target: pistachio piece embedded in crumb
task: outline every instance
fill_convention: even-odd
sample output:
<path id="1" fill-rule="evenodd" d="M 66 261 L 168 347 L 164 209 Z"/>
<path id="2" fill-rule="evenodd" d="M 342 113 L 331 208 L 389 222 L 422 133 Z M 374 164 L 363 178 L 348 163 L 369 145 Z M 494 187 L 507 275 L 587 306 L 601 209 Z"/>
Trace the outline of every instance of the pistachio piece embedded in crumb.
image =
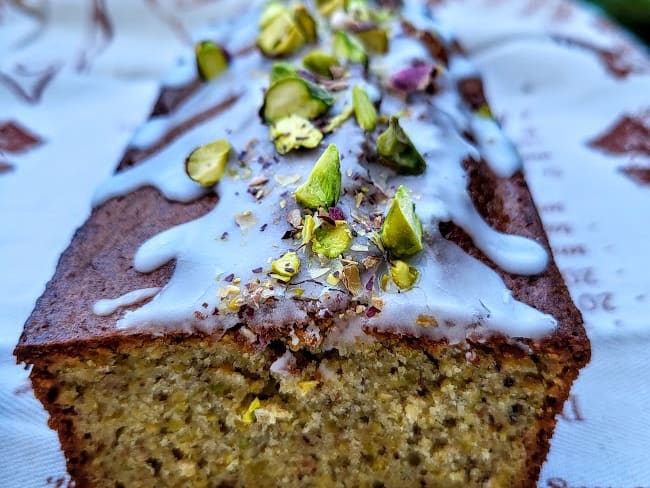
<path id="1" fill-rule="evenodd" d="M 346 32 L 338 30 L 334 33 L 333 48 L 334 54 L 339 58 L 352 63 L 366 64 L 368 60 L 366 51 L 363 45 L 354 37 Z"/>
<path id="2" fill-rule="evenodd" d="M 253 423 L 255 421 L 254 412 L 261 407 L 261 403 L 258 397 L 255 397 L 250 404 L 246 411 L 242 414 L 241 419 L 244 423 L 249 424 Z"/>
<path id="3" fill-rule="evenodd" d="M 312 241 L 312 251 L 320 256 L 332 259 L 338 257 L 349 248 L 352 241 L 352 235 L 348 225 L 345 221 L 335 221 L 334 225 L 324 222 L 314 230 Z"/>
<path id="4" fill-rule="evenodd" d="M 266 121 L 272 122 L 290 115 L 299 115 L 308 119 L 313 119 L 326 112 L 335 103 L 332 95 L 325 89 L 316 84 L 299 77 L 287 77 L 274 82 L 265 93 L 264 102 L 262 113 Z"/>
<path id="5" fill-rule="evenodd" d="M 336 57 L 321 50 L 312 50 L 304 56 L 303 61 L 302 59 L 303 66 L 312 72 L 327 78 L 332 78 L 331 67 L 339 65 Z"/>
<path id="6" fill-rule="evenodd" d="M 288 55 L 296 51 L 302 47 L 306 41 L 301 29 L 295 20 L 293 14 L 286 9 L 280 11 L 274 12 L 274 15 L 267 20 L 259 35 L 257 41 L 257 45 L 264 54 L 271 57 L 284 56 Z"/>
<path id="7" fill-rule="evenodd" d="M 410 289 L 413 287 L 419 276 L 419 272 L 416 268 L 401 260 L 394 260 L 390 263 L 389 270 L 392 279 L 399 289 L 406 290 Z"/>
<path id="8" fill-rule="evenodd" d="M 191 179 L 202 186 L 209 187 L 215 185 L 224 174 L 229 156 L 231 147 L 227 140 L 219 139 L 211 143 L 200 146 L 190 153 L 185 162 L 185 171 Z"/>
<path id="9" fill-rule="evenodd" d="M 308 119 L 295 114 L 278 120 L 270 126 L 269 131 L 271 140 L 273 141 L 278 153 L 282 155 L 286 154 L 292 150 L 302 147 L 307 148 L 316 148 L 324 136 L 321 131 L 314 127 Z"/>
<path id="10" fill-rule="evenodd" d="M 422 225 L 420 220 L 415 211 L 415 205 L 410 197 L 408 189 L 402 185 L 400 185 L 391 204 L 381 229 L 381 240 L 383 245 L 394 257 L 403 258 L 411 256 L 417 253 L 423 249 L 422 236 Z"/>
<path id="11" fill-rule="evenodd" d="M 285 283 L 289 282 L 292 278 L 298 274 L 301 266 L 300 260 L 298 256 L 295 252 L 291 251 L 284 254 L 283 256 L 272 262 L 272 272 L 270 276 Z"/>
<path id="12" fill-rule="evenodd" d="M 227 70 L 229 62 L 228 55 L 222 47 L 211 41 L 206 40 L 198 42 L 195 46 L 195 58 L 198 74 L 202 81 L 210 81 L 220 76 L 223 72 Z"/>
<path id="13" fill-rule="evenodd" d="M 270 78 L 271 84 L 277 81 L 285 78 L 298 77 L 297 71 L 294 65 L 288 62 L 280 61 L 274 63 L 271 71 Z"/>
<path id="14" fill-rule="evenodd" d="M 371 24 L 355 30 L 354 33 L 357 38 L 368 52 L 373 53 L 384 54 L 388 52 L 389 48 L 389 40 L 387 30 L 375 25 Z"/>
<path id="15" fill-rule="evenodd" d="M 364 131 L 371 132 L 376 128 L 377 122 L 377 112 L 366 91 L 361 85 L 355 85 L 352 90 L 354 111 L 356 119 L 359 125 Z"/>
<path id="16" fill-rule="evenodd" d="M 417 150 L 406 133 L 399 124 L 399 119 L 394 116 L 389 119 L 389 127 L 383 132 L 379 136 L 377 140 L 377 150 L 380 157 L 380 162 L 394 169 L 397 173 L 402 174 L 414 175 L 423 173 L 426 167 L 426 162 Z"/>
<path id="17" fill-rule="evenodd" d="M 340 160 L 338 148 L 334 144 L 330 144 L 317 161 L 309 175 L 307 181 L 298 187 L 295 193 L 295 197 L 298 204 L 306 208 L 313 209 L 317 209 L 321 207 L 327 208 L 335 206 L 339 199 L 341 188 L 341 183 Z"/>

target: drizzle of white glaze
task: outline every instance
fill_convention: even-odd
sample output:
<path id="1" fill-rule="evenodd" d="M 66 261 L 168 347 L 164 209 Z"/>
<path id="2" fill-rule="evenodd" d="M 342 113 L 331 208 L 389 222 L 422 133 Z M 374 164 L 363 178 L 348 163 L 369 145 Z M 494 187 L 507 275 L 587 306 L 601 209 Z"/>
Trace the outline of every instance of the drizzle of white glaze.
<path id="1" fill-rule="evenodd" d="M 107 316 L 112 314 L 120 308 L 137 304 L 156 295 L 160 291 L 160 287 L 150 287 L 152 288 L 137 289 L 120 296 L 113 299 L 101 299 L 94 303 L 93 308 L 93 313 L 99 316 Z"/>
<path id="2" fill-rule="evenodd" d="M 497 273 L 439 235 L 438 222 L 451 220 L 464 229 L 487 256 L 508 272 L 531 275 L 543 271 L 548 259 L 542 246 L 524 237 L 501 234 L 488 226 L 477 212 L 467 192 L 467 177 L 461 163 L 467 158 L 478 160 L 482 153 L 497 175 L 513 172 L 514 164 L 496 124 L 487 128 L 475 123 L 475 116 L 463 104 L 456 88 L 458 79 L 452 69 L 443 75 L 439 95 L 416 97 L 417 103 L 406 107 L 405 101 L 385 92 L 380 109 L 389 115 L 405 109 L 401 123 L 428 164 L 423 176 L 399 176 L 383 166 L 361 162 L 365 135 L 351 119 L 326 139 L 340 148 L 344 191 L 338 205 L 359 232 L 345 258 L 360 261 L 368 253 L 351 249 L 375 249 L 369 237 L 368 215 L 384 212 L 387 202 L 385 196 L 369 208 L 357 208 L 355 197 L 361 179 L 389 198 L 401 183 L 411 189 L 425 229 L 426 249 L 409 261 L 422 273 L 416 287 L 408 292 L 365 290 L 354 302 L 369 305 L 374 297 L 383 300 L 382 312 L 370 318 L 363 315 L 345 315 L 352 299 L 343 288 L 326 284 L 326 273 L 313 277 L 313 268 L 341 269 L 341 260 L 322 261 L 305 247 L 298 249 L 304 266 L 288 287 L 267 280 L 270 261 L 299 246 L 299 241 L 281 238 L 289 226 L 286 213 L 297 208 L 291 193 L 305 179 L 322 149 L 289 153 L 279 164 L 266 127 L 257 116 L 267 78 L 269 64 L 254 51 L 234 61 L 226 78 L 204 87 L 167 118 L 168 128 L 237 93 L 238 101 L 219 116 L 193 127 L 138 165 L 115 175 L 96 194 L 95 205 L 145 185 L 155 186 L 166 198 L 185 202 L 194 200 L 207 191 L 191 182 L 183 172 L 183 160 L 194 147 L 223 136 L 234 146 L 229 172 L 215 188 L 220 198 L 216 207 L 205 216 L 163 232 L 145 242 L 134 257 L 136 270 L 147 273 L 175 259 L 174 275 L 153 301 L 125 314 L 117 323 L 122 328 L 134 327 L 215 330 L 245 322 L 252 331 L 275 324 L 307 323 L 312 315 L 337 317 L 339 332 L 326 339 L 326 348 L 356 337 L 367 327 L 420 336 L 445 337 L 455 343 L 470 334 L 501 333 L 516 337 L 540 337 L 555 329 L 555 319 L 513 299 Z M 421 44 L 395 28 L 390 55 L 372 59 L 371 72 L 381 80 L 414 61 L 434 62 Z M 266 176 L 265 196 L 258 200 L 247 192 L 251 176 Z M 258 280 L 267 297 L 276 298 L 271 307 L 243 289 Z M 235 216 L 249 211 L 257 223 L 246 229 L 238 227 Z M 246 320 L 227 310 L 231 301 L 237 311 L 240 300 L 253 311 Z M 468 127 L 477 131 L 478 150 L 463 139 L 461 132 Z M 362 282 L 378 278 L 377 271 L 363 271 Z M 436 327 L 427 327 L 421 317 L 435 317 Z M 283 188 L 277 176 L 296 176 Z M 345 92 L 338 95 L 338 108 L 348 99 Z M 366 82 L 353 73 L 350 85 Z M 231 286 L 232 276 L 240 280 L 241 286 Z"/>

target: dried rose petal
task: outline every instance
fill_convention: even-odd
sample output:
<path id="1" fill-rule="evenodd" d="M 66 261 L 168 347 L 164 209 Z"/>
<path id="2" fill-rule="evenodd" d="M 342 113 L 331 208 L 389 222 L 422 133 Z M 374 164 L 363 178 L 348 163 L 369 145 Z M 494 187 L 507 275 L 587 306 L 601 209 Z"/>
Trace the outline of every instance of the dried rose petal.
<path id="1" fill-rule="evenodd" d="M 345 220 L 345 215 L 341 209 L 337 207 L 330 207 L 328 210 L 329 217 L 334 220 Z"/>
<path id="2" fill-rule="evenodd" d="M 427 88 L 435 76 L 436 70 L 435 66 L 427 65 L 417 65 L 402 70 L 392 75 L 390 79 L 391 85 L 394 89 L 408 93 L 416 91 L 422 91 Z"/>
<path id="3" fill-rule="evenodd" d="M 370 306 L 366 311 L 366 316 L 369 318 L 371 318 L 381 312 L 381 310 L 374 306 Z"/>

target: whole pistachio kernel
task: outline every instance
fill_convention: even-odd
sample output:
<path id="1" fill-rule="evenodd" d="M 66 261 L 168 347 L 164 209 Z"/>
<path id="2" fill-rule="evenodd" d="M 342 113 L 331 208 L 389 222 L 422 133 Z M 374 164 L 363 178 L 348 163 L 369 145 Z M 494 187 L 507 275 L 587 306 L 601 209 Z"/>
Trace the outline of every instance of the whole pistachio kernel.
<path id="1" fill-rule="evenodd" d="M 324 222 L 314 230 L 312 241 L 312 251 L 320 256 L 332 259 L 338 257 L 350 247 L 352 240 L 352 235 L 350 229 L 345 221 L 337 220 L 334 225 Z"/>
<path id="2" fill-rule="evenodd" d="M 334 33 L 334 40 L 333 49 L 335 56 L 352 63 L 366 64 L 368 60 L 367 54 L 364 47 L 358 40 L 348 33 L 339 30 Z"/>
<path id="3" fill-rule="evenodd" d="M 419 277 L 419 273 L 417 269 L 400 260 L 393 260 L 390 264 L 389 269 L 390 275 L 393 281 L 397 286 L 399 288 L 403 290 L 407 290 L 412 288 Z"/>
<path id="4" fill-rule="evenodd" d="M 405 258 L 414 255 L 423 249 L 422 236 L 422 225 L 420 220 L 415 211 L 415 206 L 406 187 L 400 185 L 391 204 L 381 229 L 380 235 L 383 246 L 390 252 L 392 256 L 399 258 Z"/>
<path id="5" fill-rule="evenodd" d="M 224 174 L 229 156 L 231 147 L 227 140 L 220 139 L 211 143 L 200 146 L 190 153 L 185 162 L 185 171 L 191 179 L 202 186 L 208 187 L 213 186 L 217 183 Z"/>
<path id="6" fill-rule="evenodd" d="M 335 206 L 339 199 L 341 188 L 341 177 L 339 151 L 334 144 L 330 144 L 317 161 L 309 175 L 307 181 L 297 188 L 295 195 L 297 203 L 303 207 L 315 210 L 321 207 L 327 208 Z"/>
<path id="7" fill-rule="evenodd" d="M 210 81 L 220 76 L 223 72 L 227 70 L 229 62 L 228 57 L 224 49 L 212 41 L 207 40 L 199 42 L 195 45 L 195 58 L 198 74 L 202 81 Z"/>
<path id="8" fill-rule="evenodd" d="M 279 61 L 274 63 L 271 71 L 270 78 L 271 84 L 279 80 L 286 78 L 299 77 L 295 66 L 287 62 Z"/>
<path id="9" fill-rule="evenodd" d="M 284 254 L 283 256 L 272 262 L 272 272 L 270 276 L 285 283 L 289 282 L 293 277 L 297 275 L 300 269 L 301 265 L 300 259 L 296 253 L 291 251 Z"/>
<path id="10" fill-rule="evenodd" d="M 376 127 L 377 123 L 377 112 L 368 95 L 364 88 L 359 85 L 355 85 L 352 93 L 353 97 L 353 105 L 356 119 L 359 125 L 364 131 L 369 132 L 373 131 Z"/>
<path id="11" fill-rule="evenodd" d="M 303 61 L 302 59 L 303 66 L 312 72 L 327 78 L 332 78 L 332 74 L 330 68 L 338 65 L 338 60 L 332 55 L 320 50 L 312 50 L 304 56 Z"/>
<path id="12" fill-rule="evenodd" d="M 301 29 L 296 23 L 292 14 L 286 10 L 276 14 L 262 29 L 258 38 L 257 44 L 262 52 L 268 56 L 273 57 L 289 55 L 302 47 L 306 41 Z"/>
<path id="13" fill-rule="evenodd" d="M 380 157 L 380 162 L 394 169 L 397 173 L 402 174 L 414 175 L 423 173 L 426 167 L 426 163 L 415 147 L 406 133 L 399 124 L 399 118 L 392 116 L 389 121 L 389 127 L 383 132 L 379 136 L 377 140 L 377 150 Z"/>
<path id="14" fill-rule="evenodd" d="M 323 137 L 322 132 L 313 126 L 309 120 L 298 115 L 292 115 L 278 120 L 270 126 L 269 133 L 278 153 L 282 155 L 286 154 L 292 150 L 302 147 L 307 148 L 313 148 L 317 147 Z"/>
<path id="15" fill-rule="evenodd" d="M 265 93 L 264 102 L 261 112 L 267 123 L 295 114 L 311 120 L 327 112 L 334 102 L 332 95 L 326 90 L 318 85 L 298 77 L 287 77 L 274 82 Z"/>

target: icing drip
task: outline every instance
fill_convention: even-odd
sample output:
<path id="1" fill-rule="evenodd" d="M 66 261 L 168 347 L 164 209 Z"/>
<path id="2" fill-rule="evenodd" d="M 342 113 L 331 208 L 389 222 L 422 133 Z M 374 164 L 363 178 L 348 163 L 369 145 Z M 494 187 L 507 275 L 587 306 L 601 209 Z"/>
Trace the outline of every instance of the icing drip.
<path id="1" fill-rule="evenodd" d="M 120 308 L 137 304 L 156 295 L 160 291 L 160 287 L 151 287 L 142 289 L 134 290 L 116 298 L 112 299 L 106 299 L 98 300 L 93 306 L 93 313 L 99 316 L 107 316 L 112 314 Z"/>
<path id="2" fill-rule="evenodd" d="M 195 147 L 218 138 L 226 138 L 233 147 L 228 171 L 214 189 L 220 196 L 215 208 L 203 217 L 160 233 L 143 244 L 134 258 L 135 269 L 146 274 L 175 259 L 176 265 L 171 279 L 152 301 L 124 314 L 117 326 L 208 330 L 231 327 L 243 322 L 254 332 L 271 324 L 309 323 L 315 316 L 334 319 L 336 326 L 323 345 L 328 348 L 355 340 L 368 327 L 417 336 L 445 337 L 452 341 L 462 341 L 468 334 L 497 332 L 516 337 L 538 337 L 553 331 L 556 320 L 514 299 L 496 272 L 439 235 L 438 222 L 452 221 L 465 230 L 486 256 L 506 271 L 517 274 L 537 274 L 545 268 L 548 258 L 542 246 L 526 238 L 497 232 L 482 219 L 469 198 L 463 160 L 484 158 L 498 176 L 509 176 L 519 168 L 516 152 L 494 121 L 477 117 L 464 104 L 457 90 L 458 72 L 465 77 L 470 71 L 465 61 L 441 75 L 437 94 L 412 96 L 409 103 L 377 87 L 376 78 L 382 85 L 397 70 L 416 62 L 435 63 L 419 41 L 405 35 L 397 22 L 392 27 L 391 52 L 371 58 L 370 81 L 351 68 L 349 85 L 364 84 L 375 101 L 383 91 L 380 112 L 390 115 L 403 111 L 400 123 L 428 165 L 423 175 L 402 177 L 386 167 L 364 160 L 366 136 L 352 118 L 326 137 L 319 149 L 291 152 L 280 161 L 258 114 L 271 65 L 254 50 L 236 57 L 224 77 L 203 87 L 172 113 L 149 122 L 132 143 L 140 147 L 157 146 L 166 132 L 234 94 L 238 99 L 220 115 L 195 124 L 138 165 L 117 174 L 98 189 L 94 201 L 96 205 L 145 185 L 155 186 L 166 198 L 188 203 L 209 191 L 193 183 L 184 173 L 183 161 Z M 370 237 L 378 229 L 377 216 L 383 215 L 390 198 L 401 183 L 410 189 L 424 227 L 426 248 L 408 261 L 421 272 L 414 289 L 400 293 L 395 287 L 383 291 L 367 283 L 379 283 L 386 264 L 368 269 L 359 264 L 364 291 L 353 297 L 341 286 L 327 281 L 328 277 L 342 270 L 345 264 L 380 254 Z M 355 232 L 354 243 L 341 259 L 323 260 L 286 233 L 293 229 L 287 216 L 299 210 L 292 193 L 307 177 L 326 144 L 336 144 L 341 154 L 342 192 L 338 206 Z M 303 265 L 287 287 L 268 277 L 271 262 L 290 250 L 297 251 Z M 350 97 L 343 91 L 331 113 L 339 113 Z M 473 146 L 460 135 L 466 128 L 474 132 L 478 147 Z M 418 16 L 417 26 L 428 20 Z M 428 29 L 436 26 L 429 20 Z"/>

